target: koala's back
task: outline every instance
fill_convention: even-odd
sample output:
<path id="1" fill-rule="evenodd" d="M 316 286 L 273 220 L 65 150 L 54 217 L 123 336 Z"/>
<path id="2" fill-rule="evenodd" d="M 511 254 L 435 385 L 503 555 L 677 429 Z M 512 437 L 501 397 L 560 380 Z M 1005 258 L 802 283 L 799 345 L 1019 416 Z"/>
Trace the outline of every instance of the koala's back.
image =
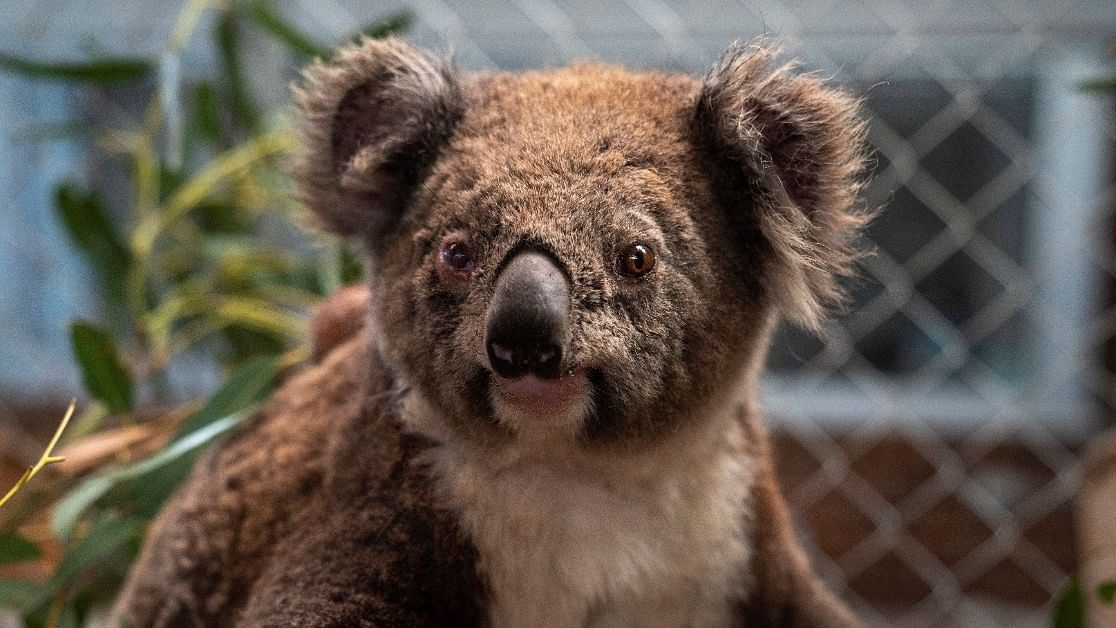
<path id="1" fill-rule="evenodd" d="M 388 383 L 375 364 L 368 335 L 362 333 L 338 346 L 320 362 L 289 380 L 243 428 L 196 465 L 192 475 L 152 525 L 149 539 L 116 606 L 113 625 L 150 626 L 217 625 L 293 625 L 309 620 L 315 625 L 415 625 L 479 623 L 481 593 L 476 582 L 473 549 L 463 542 L 450 515 L 433 504 L 416 456 L 428 443 L 400 432 L 387 410 Z M 369 391 L 373 386 L 384 386 L 384 395 Z"/>

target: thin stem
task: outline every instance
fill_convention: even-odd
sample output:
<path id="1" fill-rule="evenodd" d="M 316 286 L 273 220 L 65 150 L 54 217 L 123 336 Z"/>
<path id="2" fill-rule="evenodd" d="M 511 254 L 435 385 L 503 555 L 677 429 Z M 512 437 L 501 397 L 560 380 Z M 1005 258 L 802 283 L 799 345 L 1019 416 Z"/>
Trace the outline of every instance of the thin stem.
<path id="1" fill-rule="evenodd" d="M 17 492 L 40 472 L 46 465 L 62 462 L 65 458 L 52 455 L 53 451 L 76 409 L 76 400 L 72 400 L 63 418 L 51 439 L 37 462 L 23 474 L 13 487 L 0 499 L 0 507 L 4 506 Z"/>

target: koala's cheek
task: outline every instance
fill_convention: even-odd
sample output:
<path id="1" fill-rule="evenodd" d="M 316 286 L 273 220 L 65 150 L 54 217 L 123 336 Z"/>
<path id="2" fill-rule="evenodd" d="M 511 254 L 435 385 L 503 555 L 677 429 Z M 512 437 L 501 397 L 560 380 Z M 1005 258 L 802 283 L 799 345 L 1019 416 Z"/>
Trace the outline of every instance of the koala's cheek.
<path id="1" fill-rule="evenodd" d="M 457 361 L 462 369 L 471 371 L 485 367 L 488 358 L 484 344 L 484 333 L 483 316 L 474 313 L 464 312 L 453 338 L 453 343 Z"/>
<path id="2" fill-rule="evenodd" d="M 571 343 L 571 355 L 577 366 L 590 369 L 609 367 L 628 358 L 630 354 L 633 328 L 630 324 L 604 310 L 596 310 L 591 312 L 583 312 L 580 316 Z"/>

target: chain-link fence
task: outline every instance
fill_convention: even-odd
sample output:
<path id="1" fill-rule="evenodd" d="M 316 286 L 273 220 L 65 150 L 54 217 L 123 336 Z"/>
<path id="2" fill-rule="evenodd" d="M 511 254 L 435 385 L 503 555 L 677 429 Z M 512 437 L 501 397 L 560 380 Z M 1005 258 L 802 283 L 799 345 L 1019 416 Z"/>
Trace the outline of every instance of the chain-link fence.
<path id="1" fill-rule="evenodd" d="M 864 95 L 874 159 L 868 201 L 884 209 L 865 237 L 874 253 L 862 262 L 862 277 L 850 285 L 856 304 L 819 338 L 787 328 L 780 331 L 763 391 L 785 488 L 824 576 L 872 623 L 907 625 L 1045 624 L 1045 607 L 1075 569 L 1073 511 L 1081 446 L 1111 422 L 1116 402 L 1116 329 L 1112 157 L 1115 129 L 1109 100 L 1082 90 L 1080 83 L 1111 71 L 1109 46 L 1116 40 L 1116 10 L 1109 1 L 888 2 L 607 0 L 593 3 L 559 0 L 358 2 L 351 0 L 294 0 L 282 6 L 290 19 L 329 42 L 382 15 L 407 7 L 417 18 L 408 36 L 419 44 L 453 50 L 460 64 L 469 69 L 539 67 L 591 56 L 641 67 L 701 73 L 731 41 L 767 34 L 811 69 Z M 113 10 L 127 16 L 128 30 L 106 29 L 120 40 L 99 41 L 112 50 L 156 45 L 166 16 L 143 2 L 98 2 L 101 26 Z M 37 39 L 83 31 L 63 19 L 90 20 L 88 2 L 61 2 L 48 14 L 27 9 L 19 19 Z"/>

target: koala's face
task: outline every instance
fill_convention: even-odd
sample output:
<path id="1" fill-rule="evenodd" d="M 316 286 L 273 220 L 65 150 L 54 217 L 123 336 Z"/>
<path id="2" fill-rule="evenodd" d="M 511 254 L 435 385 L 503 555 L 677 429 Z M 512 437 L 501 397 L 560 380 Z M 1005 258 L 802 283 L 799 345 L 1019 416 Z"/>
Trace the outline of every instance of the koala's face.
<path id="1" fill-rule="evenodd" d="M 307 148 L 298 173 L 305 201 L 334 227 L 363 240 L 373 261 L 373 307 L 382 353 L 404 379 L 462 433 L 484 439 L 560 439 L 587 445 L 644 442 L 707 415 L 745 371 L 760 359 L 775 306 L 807 322 L 834 292 L 833 275 L 842 272 L 850 257 L 843 239 L 850 224 L 858 130 L 849 102 L 813 81 L 765 72 L 763 51 L 733 52 L 702 81 L 586 65 L 544 73 L 458 77 L 438 62 L 397 42 L 370 43 L 341 55 L 338 65 L 313 69 L 302 97 Z M 822 130 L 798 127 L 797 116 L 813 112 L 822 118 Z M 781 88 L 764 93 L 758 83 L 777 75 Z"/>
<path id="2" fill-rule="evenodd" d="M 749 308 L 719 306 L 741 302 L 746 276 L 731 282 L 741 258 L 716 234 L 730 227 L 721 213 L 708 211 L 713 203 L 685 114 L 696 95 L 693 80 L 635 79 L 619 72 L 584 67 L 553 74 L 486 78 L 473 83 L 462 115 L 412 202 L 397 239 L 382 254 L 376 289 L 392 357 L 445 412 L 519 433 L 558 433 L 596 441 L 661 429 L 676 406 L 688 407 L 707 378 L 736 373 L 748 352 L 741 347 L 763 322 L 745 316 Z M 741 333 L 714 335 L 709 331 L 729 323 Z"/>

